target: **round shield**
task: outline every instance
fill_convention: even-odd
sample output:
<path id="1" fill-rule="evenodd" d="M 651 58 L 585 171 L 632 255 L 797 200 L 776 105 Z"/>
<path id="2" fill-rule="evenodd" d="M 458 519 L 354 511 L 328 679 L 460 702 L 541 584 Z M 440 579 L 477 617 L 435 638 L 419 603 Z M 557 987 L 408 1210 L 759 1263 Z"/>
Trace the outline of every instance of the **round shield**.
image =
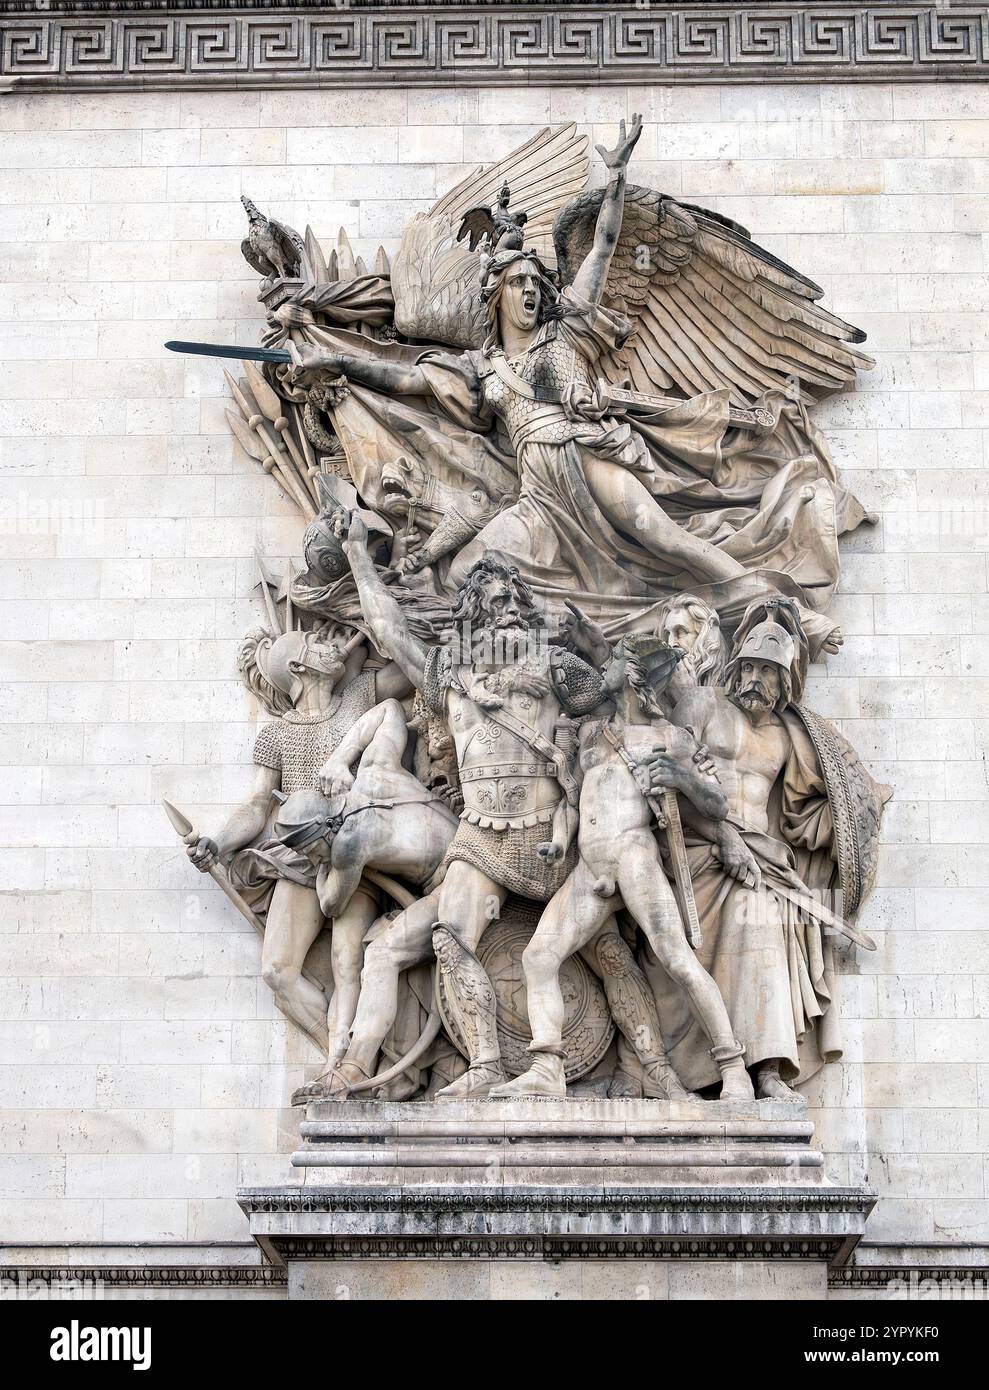
<path id="1" fill-rule="evenodd" d="M 485 929 L 476 954 L 488 975 L 497 1000 L 496 1021 L 503 1065 L 509 1078 L 529 1070 L 533 1055 L 527 1051 L 531 1039 L 522 956 L 542 912 L 539 905 L 512 898 L 503 908 L 501 917 Z M 569 1084 L 589 1072 L 603 1059 L 614 1036 L 615 1026 L 602 985 L 580 956 L 569 957 L 560 969 L 560 981 L 565 1008 L 562 1038 L 565 1077 Z M 461 1053 L 467 1055 L 463 1040 L 451 1019 L 451 1011 L 445 1004 L 442 972 L 437 972 L 436 997 L 446 1032 Z"/>

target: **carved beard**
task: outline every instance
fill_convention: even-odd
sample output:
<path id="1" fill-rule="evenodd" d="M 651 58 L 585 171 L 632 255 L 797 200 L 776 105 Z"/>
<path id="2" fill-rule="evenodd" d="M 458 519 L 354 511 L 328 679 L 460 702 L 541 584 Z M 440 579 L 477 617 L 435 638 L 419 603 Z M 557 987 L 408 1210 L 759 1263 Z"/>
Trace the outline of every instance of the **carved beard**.
<path id="1" fill-rule="evenodd" d="M 741 705 L 745 710 L 769 710 L 773 708 L 775 702 L 763 684 L 759 682 L 752 682 L 738 690 L 735 697 L 737 703 Z"/>

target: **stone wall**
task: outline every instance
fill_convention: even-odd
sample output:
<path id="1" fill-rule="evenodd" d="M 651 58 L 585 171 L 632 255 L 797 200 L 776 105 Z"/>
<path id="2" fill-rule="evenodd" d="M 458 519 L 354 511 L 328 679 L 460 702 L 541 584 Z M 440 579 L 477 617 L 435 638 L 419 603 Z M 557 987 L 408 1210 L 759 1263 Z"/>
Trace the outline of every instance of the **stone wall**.
<path id="1" fill-rule="evenodd" d="M 867 1179 L 882 1195 L 869 1226 L 869 1242 L 989 1244 L 985 1162 L 989 992 L 986 585 L 988 479 L 982 433 L 989 420 L 989 93 L 984 86 L 857 84 L 652 88 L 147 93 L 0 96 L 2 236 L 0 667 L 0 888 L 0 1239 L 20 1247 L 203 1243 L 195 1258 L 253 1259 L 233 1193 L 239 1182 L 284 1182 L 296 1124 L 285 1103 L 313 1049 L 276 1014 L 258 974 L 259 942 L 221 895 L 190 868 L 158 805 L 165 794 L 209 827 L 248 787 L 254 710 L 235 678 L 236 640 L 262 611 L 252 591 L 254 546 L 276 556 L 297 551 L 300 527 L 287 501 L 230 442 L 219 364 L 164 353 L 167 337 L 254 342 L 258 329 L 257 282 L 239 255 L 242 190 L 280 218 L 330 239 L 345 224 L 359 253 L 393 248 L 410 211 L 424 209 L 470 165 L 504 153 L 546 123 L 574 119 L 605 140 L 619 117 L 641 109 L 647 121 L 631 177 L 740 219 L 762 243 L 821 282 L 831 308 L 865 327 L 879 364 L 857 390 L 817 410 L 847 480 L 882 519 L 846 542 L 839 612 L 847 645 L 812 681 L 810 703 L 839 721 L 897 795 L 888 808 L 880 885 L 862 920 L 881 948 L 847 963 L 842 982 L 849 1056 L 815 1090 L 819 1131 L 835 1178 Z"/>

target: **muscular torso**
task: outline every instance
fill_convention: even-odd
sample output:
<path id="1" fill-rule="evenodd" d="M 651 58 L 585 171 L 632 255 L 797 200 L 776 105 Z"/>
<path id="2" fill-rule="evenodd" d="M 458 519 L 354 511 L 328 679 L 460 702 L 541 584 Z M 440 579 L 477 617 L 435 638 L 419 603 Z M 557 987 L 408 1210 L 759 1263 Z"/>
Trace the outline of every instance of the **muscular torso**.
<path id="1" fill-rule="evenodd" d="M 594 873 L 614 872 L 623 846 L 632 838 L 646 838 L 654 844 L 652 832 L 653 814 L 632 773 L 601 731 L 603 726 L 589 726 L 587 740 L 581 751 L 582 780 L 578 845 L 582 857 Z M 661 742 L 658 732 L 648 725 L 625 725 L 621 735 L 624 747 L 632 758 L 643 759 Z"/>
<path id="2" fill-rule="evenodd" d="M 717 768 L 719 780 L 732 812 L 746 828 L 769 833 L 768 803 L 774 785 L 785 765 L 790 749 L 789 737 L 779 717 L 773 714 L 766 722 L 754 722 L 719 690 L 694 691 L 678 708 L 675 721 L 681 722 L 686 712 L 687 724 L 699 741 L 706 745 Z"/>
<path id="3" fill-rule="evenodd" d="M 549 685 L 548 662 L 535 658 L 523 667 L 500 667 L 488 674 L 476 667 L 460 667 L 446 697 L 446 716 L 456 748 L 464 806 L 463 818 L 482 826 L 500 830 L 547 822 L 561 799 L 561 790 L 551 763 L 517 735 L 498 724 L 499 718 L 506 713 L 535 730 L 552 744 L 561 709 L 551 686 L 542 696 L 511 689 L 514 675 L 538 676 Z M 471 698 L 471 690 L 483 696 L 487 690 L 501 698 L 501 706 L 488 710 Z"/>

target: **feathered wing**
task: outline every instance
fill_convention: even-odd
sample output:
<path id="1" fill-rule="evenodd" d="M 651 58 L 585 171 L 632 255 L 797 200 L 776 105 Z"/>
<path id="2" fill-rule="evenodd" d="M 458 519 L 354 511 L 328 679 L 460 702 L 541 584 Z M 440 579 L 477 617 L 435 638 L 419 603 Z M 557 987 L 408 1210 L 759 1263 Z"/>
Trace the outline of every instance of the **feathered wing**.
<path id="1" fill-rule="evenodd" d="M 273 218 L 267 218 L 266 222 L 270 231 L 279 245 L 287 265 L 298 266 L 305 254 L 305 244 L 303 239 L 295 229 Z M 260 274 L 266 277 L 278 272 L 278 268 L 264 256 L 258 255 L 251 246 L 249 238 L 244 238 L 241 243 L 242 254 L 249 264 Z"/>
<path id="2" fill-rule="evenodd" d="M 804 395 L 815 400 L 838 390 L 873 363 L 853 346 L 865 339 L 864 333 L 818 305 L 823 289 L 752 241 L 746 228 L 713 212 L 676 201 L 646 188 L 631 186 L 626 191 L 625 213 L 609 276 L 605 302 L 629 315 L 637 329 L 624 347 L 601 366 L 614 383 L 630 377 L 633 388 L 644 392 L 673 391 L 688 396 L 727 387 L 735 404 L 746 404 L 797 379 Z M 570 283 L 592 242 L 603 190 L 587 190 L 561 211 L 553 231 L 562 283 Z"/>
<path id="3" fill-rule="evenodd" d="M 577 134 L 575 123 L 552 130 L 547 127 L 495 165 L 477 168 L 426 213 L 417 215 L 407 226 L 391 269 L 397 329 L 411 338 L 463 347 L 478 347 L 484 336 L 484 311 L 479 296 L 478 255 L 456 239 L 463 216 L 472 209 L 495 202 L 503 183 L 511 185 L 511 211 L 527 213 L 526 244 L 541 256 L 553 259 L 552 223 L 563 206 L 585 187 L 588 171 L 587 136 Z"/>

